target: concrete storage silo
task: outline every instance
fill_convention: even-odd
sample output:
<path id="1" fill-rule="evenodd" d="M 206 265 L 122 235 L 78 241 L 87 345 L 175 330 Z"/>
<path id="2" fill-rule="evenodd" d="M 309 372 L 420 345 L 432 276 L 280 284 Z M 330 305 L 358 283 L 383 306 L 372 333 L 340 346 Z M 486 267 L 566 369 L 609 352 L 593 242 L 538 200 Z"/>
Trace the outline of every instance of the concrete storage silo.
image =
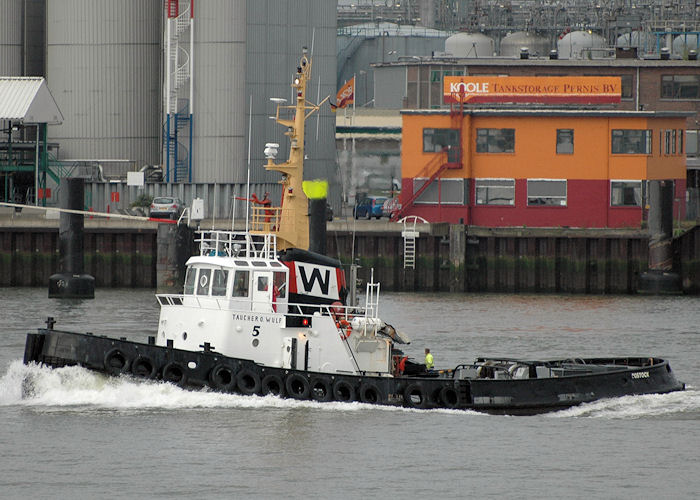
<path id="1" fill-rule="evenodd" d="M 459 58 L 468 58 L 491 57 L 495 54 L 495 43 L 493 39 L 481 33 L 459 33 L 449 37 L 445 42 L 445 52 Z"/>
<path id="2" fill-rule="evenodd" d="M 550 48 L 550 43 L 546 38 L 530 32 L 518 31 L 507 35 L 501 40 L 500 47 L 500 54 L 503 56 L 519 56 L 521 48 L 527 47 L 530 55 L 534 55 L 545 56 L 549 54 Z"/>
<path id="3" fill-rule="evenodd" d="M 597 53 L 589 49 L 602 48 L 606 46 L 604 38 L 597 34 L 590 31 L 574 31 L 567 34 L 557 41 L 557 45 L 558 55 L 560 59 L 572 59 L 595 58 Z"/>
<path id="4" fill-rule="evenodd" d="M 0 75 L 5 76 L 22 76 L 22 0 L 6 0 L 0 3 Z"/>
<path id="5" fill-rule="evenodd" d="M 64 116 L 63 125 L 49 127 L 49 137 L 60 144 L 61 158 L 102 159 L 127 159 L 139 166 L 146 164 L 157 164 L 159 160 L 161 94 L 160 69 L 161 62 L 162 2 L 135 0 L 92 0 L 88 2 L 73 0 L 47 0 L 47 77 L 54 97 Z"/>

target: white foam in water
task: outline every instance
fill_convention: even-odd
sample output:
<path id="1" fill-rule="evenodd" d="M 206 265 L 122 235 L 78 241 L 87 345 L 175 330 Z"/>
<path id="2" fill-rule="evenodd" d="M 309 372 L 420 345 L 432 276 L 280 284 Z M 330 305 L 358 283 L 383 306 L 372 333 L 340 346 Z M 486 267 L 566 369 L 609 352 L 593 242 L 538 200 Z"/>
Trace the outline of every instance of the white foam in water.
<path id="1" fill-rule="evenodd" d="M 351 411 L 366 410 L 416 412 L 427 411 L 387 406 L 381 406 L 358 403 L 322 403 L 279 398 L 272 396 L 261 397 L 219 393 L 206 390 L 195 391 L 182 389 L 174 385 L 162 382 L 137 380 L 130 377 L 110 377 L 79 367 L 67 367 L 54 369 L 34 364 L 24 365 L 19 359 L 9 365 L 9 369 L 0 379 L 0 406 L 18 405 L 41 408 L 118 410 L 214 408 L 282 408 L 309 407 L 334 411 Z M 597 401 L 546 415 L 554 417 L 642 418 L 700 411 L 700 392 L 691 388 L 689 390 L 662 395 L 633 396 Z M 485 415 L 477 412 L 459 410 L 437 409 L 430 412 L 466 415 Z"/>

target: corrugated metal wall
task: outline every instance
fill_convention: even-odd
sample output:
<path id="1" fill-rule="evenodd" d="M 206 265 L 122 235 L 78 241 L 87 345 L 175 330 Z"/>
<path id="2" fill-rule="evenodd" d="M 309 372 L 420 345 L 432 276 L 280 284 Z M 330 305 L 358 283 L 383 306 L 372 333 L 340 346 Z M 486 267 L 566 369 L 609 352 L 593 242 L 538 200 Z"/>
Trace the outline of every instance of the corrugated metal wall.
<path id="1" fill-rule="evenodd" d="M 47 5 L 47 80 L 53 95 L 65 118 L 63 125 L 49 127 L 50 140 L 60 142 L 61 158 L 130 159 L 138 165 L 159 163 L 161 91 L 161 26 L 162 2 L 158 0 L 92 0 L 88 2 L 77 0 L 51 0 Z"/>
<path id="2" fill-rule="evenodd" d="M 278 161 L 284 161 L 289 154 L 288 139 L 284 134 L 285 130 L 268 116 L 274 116 L 276 107 L 269 99 L 273 97 L 286 98 L 293 106 L 295 99 L 290 86 L 304 45 L 311 51 L 313 38 L 313 56 L 312 81 L 307 90 L 307 100 L 315 102 L 330 94 L 335 102 L 336 53 L 335 49 L 337 1 L 331 0 L 300 0 L 292 2 L 281 2 L 277 0 L 257 0 L 254 9 L 249 6 L 247 14 L 248 32 L 248 57 L 246 84 L 247 104 L 249 96 L 253 97 L 252 171 L 251 176 L 252 181 L 277 180 L 280 176 L 266 172 L 262 166 L 265 162 L 263 153 L 265 142 L 276 142 L 280 144 Z M 335 119 L 327 102 L 322 108 L 319 116 L 310 118 L 306 124 L 306 152 L 308 159 L 305 165 L 305 179 L 323 178 L 328 179 L 331 185 L 330 200 L 335 209 L 339 211 L 341 191 L 335 151 Z M 238 180 L 245 180 L 244 171 Z"/>
<path id="3" fill-rule="evenodd" d="M 245 182 L 248 118 L 245 84 L 246 66 L 246 0 L 209 0 L 195 3 L 194 48 L 194 104 L 193 182 Z"/>
<path id="4" fill-rule="evenodd" d="M 22 0 L 3 0 L 0 4 L 0 76 L 22 76 Z"/>

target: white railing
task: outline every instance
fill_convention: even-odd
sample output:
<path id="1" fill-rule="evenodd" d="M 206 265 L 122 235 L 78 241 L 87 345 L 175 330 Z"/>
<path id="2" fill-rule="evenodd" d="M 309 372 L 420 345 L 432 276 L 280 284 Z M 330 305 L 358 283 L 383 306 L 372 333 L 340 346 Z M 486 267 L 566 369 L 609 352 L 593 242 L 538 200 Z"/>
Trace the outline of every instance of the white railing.
<path id="1" fill-rule="evenodd" d="M 196 233 L 200 236 L 194 240 L 199 243 L 201 256 L 216 256 L 239 257 L 273 260 L 276 260 L 277 248 L 277 240 L 275 234 L 252 234 L 243 232 L 216 230 L 201 230 Z"/>

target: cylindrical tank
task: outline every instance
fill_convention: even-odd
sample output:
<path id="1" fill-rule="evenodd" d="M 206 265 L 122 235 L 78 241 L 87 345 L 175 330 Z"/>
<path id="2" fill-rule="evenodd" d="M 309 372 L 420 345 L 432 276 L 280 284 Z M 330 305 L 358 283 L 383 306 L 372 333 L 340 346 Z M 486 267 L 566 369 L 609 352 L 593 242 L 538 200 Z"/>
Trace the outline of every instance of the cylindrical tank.
<path id="1" fill-rule="evenodd" d="M 247 150 L 248 109 L 249 101 L 246 96 L 246 2 L 195 2 L 194 50 L 196 55 L 193 75 L 195 86 L 193 107 L 194 115 L 193 182 L 245 182 L 245 155 L 240 153 Z M 253 97 L 258 100 L 254 105 L 262 105 L 270 96 L 261 92 Z M 265 57 L 261 54 L 258 60 L 262 70 L 270 66 Z M 290 48 L 291 60 L 297 55 L 298 47 Z M 271 96 L 289 98 L 289 94 Z M 255 168 L 255 173 L 262 169 Z M 289 77 L 285 83 L 289 84 Z"/>
<path id="2" fill-rule="evenodd" d="M 21 76 L 22 72 L 22 8 L 23 0 L 6 0 L 0 3 L 0 75 L 7 76 Z"/>
<path id="3" fill-rule="evenodd" d="M 656 40 L 655 36 L 647 32 L 633 31 L 629 33 L 625 33 L 617 37 L 616 42 L 616 47 L 623 48 L 637 48 L 638 54 L 653 52 L 656 50 Z"/>
<path id="4" fill-rule="evenodd" d="M 445 42 L 445 52 L 456 57 L 467 58 L 492 57 L 495 53 L 495 43 L 493 39 L 481 33 L 458 33 L 449 37 Z"/>
<path id="5" fill-rule="evenodd" d="M 500 47 L 500 52 L 501 56 L 516 56 L 520 55 L 521 48 L 527 47 L 530 55 L 535 55 L 543 56 L 548 55 L 550 48 L 550 44 L 548 40 L 531 32 L 518 31 L 507 35 L 501 40 Z"/>
<path id="6" fill-rule="evenodd" d="M 104 159 L 126 159 L 134 161 L 138 165 L 159 163 L 161 89 L 159 69 L 161 65 L 162 2 L 92 0 L 88 2 L 69 0 L 52 0 L 47 3 L 47 77 L 53 95 L 64 116 L 64 124 L 48 129 L 51 140 L 60 143 L 61 158 Z"/>
<path id="7" fill-rule="evenodd" d="M 672 48 L 672 52 L 683 57 L 686 57 L 689 50 L 693 50 L 697 51 L 700 50 L 700 41 L 696 33 L 691 33 L 687 34 L 683 34 L 679 35 L 674 38 Z"/>
<path id="8" fill-rule="evenodd" d="M 579 59 L 597 56 L 595 52 L 588 49 L 602 48 L 606 46 L 604 38 L 597 34 L 590 31 L 575 31 L 566 34 L 558 40 L 557 45 L 558 54 L 560 59 Z"/>

